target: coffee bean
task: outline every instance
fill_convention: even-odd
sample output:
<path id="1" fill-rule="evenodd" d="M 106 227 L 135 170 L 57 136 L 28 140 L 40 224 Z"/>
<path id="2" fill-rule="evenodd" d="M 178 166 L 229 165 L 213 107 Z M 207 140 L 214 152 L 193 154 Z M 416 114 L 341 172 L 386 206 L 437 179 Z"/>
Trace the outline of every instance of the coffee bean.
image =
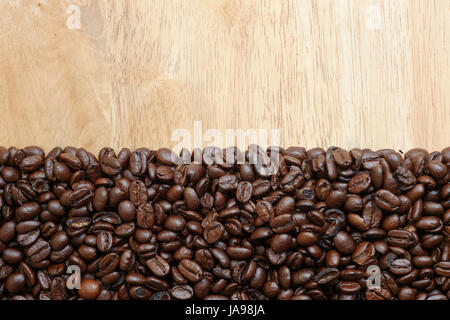
<path id="1" fill-rule="evenodd" d="M 439 276 L 444 277 L 450 277 L 450 262 L 448 261 L 444 262 L 438 262 L 436 265 L 436 272 Z"/>
<path id="2" fill-rule="evenodd" d="M 372 243 L 365 241 L 356 246 L 355 250 L 352 254 L 352 260 L 356 263 L 360 265 L 363 265 L 367 263 L 375 254 L 375 248 Z"/>
<path id="3" fill-rule="evenodd" d="M 404 275 L 408 273 L 412 270 L 412 266 L 410 261 L 406 259 L 394 259 L 396 260 L 392 261 L 389 267 L 390 272 L 391 272 L 395 275 Z"/>
<path id="4" fill-rule="evenodd" d="M 192 210 L 196 210 L 199 209 L 200 205 L 200 200 L 196 192 L 193 188 L 187 187 L 184 191 L 184 196 L 185 202 L 187 207 Z"/>
<path id="5" fill-rule="evenodd" d="M 252 250 L 248 248 L 244 247 L 228 247 L 226 250 L 227 255 L 234 259 L 238 260 L 242 260 L 247 259 L 251 256 L 252 252 Z"/>
<path id="6" fill-rule="evenodd" d="M 238 184 L 236 191 L 236 199 L 240 202 L 244 203 L 248 202 L 251 198 L 253 190 L 252 184 L 251 183 L 247 181 L 243 181 Z"/>
<path id="7" fill-rule="evenodd" d="M 355 249 L 355 245 L 354 241 L 350 236 L 349 234 L 344 231 L 340 231 L 334 236 L 333 241 L 336 248 L 341 254 L 346 254 L 344 255 L 352 254 Z"/>
<path id="8" fill-rule="evenodd" d="M 338 285 L 338 289 L 342 292 L 346 294 L 354 294 L 360 291 L 361 287 L 361 286 L 358 282 L 350 281 L 343 281 Z"/>
<path id="9" fill-rule="evenodd" d="M 210 223 L 205 227 L 203 235 L 204 239 L 210 244 L 212 244 L 218 241 L 223 235 L 225 231 L 225 229 L 223 225 L 219 222 L 215 221 Z"/>
<path id="10" fill-rule="evenodd" d="M 160 256 L 158 255 L 157 255 L 152 258 L 146 261 L 146 265 L 155 276 L 159 277 L 163 277 L 167 275 L 170 271 L 170 266 L 166 260 Z"/>
<path id="11" fill-rule="evenodd" d="M 393 212 L 399 209 L 401 203 L 398 197 L 388 190 L 382 189 L 376 192 L 375 201 L 378 207 L 389 212 Z"/>
<path id="12" fill-rule="evenodd" d="M 125 200 L 121 202 L 120 202 L 118 206 L 118 212 L 120 216 L 123 221 L 128 222 L 133 221 L 135 214 L 136 209 L 134 204 L 130 201 L 129 200 Z"/>
<path id="13" fill-rule="evenodd" d="M 25 288 L 26 284 L 26 280 L 25 276 L 21 273 L 13 273 L 6 279 L 5 286 L 8 291 L 12 294 L 16 294 L 22 292 Z"/>
<path id="14" fill-rule="evenodd" d="M 114 271 L 118 265 L 119 263 L 119 256 L 115 253 L 111 253 L 102 257 L 98 262 L 98 267 L 101 274 L 105 275 L 110 273 Z"/>
<path id="15" fill-rule="evenodd" d="M 270 246 L 274 252 L 279 253 L 286 252 L 291 245 L 292 241 L 292 236 L 288 234 L 277 234 L 272 237 L 270 242 Z"/>
<path id="16" fill-rule="evenodd" d="M 271 220 L 274 216 L 274 211 L 273 207 L 269 202 L 265 201 L 260 201 L 258 202 L 257 202 L 255 210 L 256 210 L 256 212 L 263 222 L 267 222 Z"/>
<path id="17" fill-rule="evenodd" d="M 148 198 L 147 189 L 145 185 L 142 181 L 134 181 L 130 184 L 129 191 L 129 196 L 130 200 L 135 206 L 139 206 L 143 205 L 147 202 Z"/>
<path id="18" fill-rule="evenodd" d="M 236 176 L 234 175 L 224 175 L 219 178 L 218 184 L 220 187 L 221 188 L 226 191 L 230 191 L 236 189 L 238 185 L 238 180 Z"/>
<path id="19" fill-rule="evenodd" d="M 36 170 L 42 165 L 43 161 L 42 157 L 38 155 L 33 155 L 31 156 L 25 157 L 20 163 L 20 169 L 24 172 L 32 172 Z"/>
<path id="20" fill-rule="evenodd" d="M 256 179 L 252 184 L 252 196 L 255 197 L 259 197 L 267 193 L 270 189 L 270 181 L 262 179 Z"/>
<path id="21" fill-rule="evenodd" d="M 253 145 L 244 153 L 235 148 L 210 147 L 190 152 L 185 149 L 177 156 L 169 149 L 122 149 L 117 155 L 112 148 L 102 148 L 97 157 L 84 149 L 55 147 L 47 156 L 41 148 L 32 146 L 21 149 L 0 147 L 0 294 L 5 299 L 134 299 L 138 300 L 203 299 L 358 300 L 424 299 L 433 300 L 448 299 L 450 246 L 449 240 L 450 148 L 430 153 L 417 148 L 402 154 L 393 150 L 353 149 L 349 151 L 336 147 L 311 149 L 270 147 L 266 150 Z M 67 269 L 71 264 L 81 268 L 83 280 L 79 291 L 66 288 Z M 373 265 L 381 268 L 381 288 L 367 289 L 368 268 Z M 277 156 L 278 171 L 272 172 L 270 166 Z M 203 163 L 189 163 L 193 158 Z"/>
<path id="22" fill-rule="evenodd" d="M 392 230 L 388 232 L 388 236 L 387 240 L 388 244 L 399 247 L 406 248 L 413 246 L 416 242 L 416 238 L 412 232 L 405 230 L 401 230 L 395 229 L 397 230 Z"/>
<path id="23" fill-rule="evenodd" d="M 186 259 L 182 259 L 178 265 L 178 269 L 181 274 L 187 279 L 192 282 L 198 282 L 203 276 L 203 271 L 201 267 L 194 261 Z"/>
<path id="24" fill-rule="evenodd" d="M 191 286 L 187 285 L 183 286 L 177 286 L 173 287 L 170 291 L 170 295 L 174 298 L 180 300 L 188 300 L 192 298 L 193 294 L 193 289 Z"/>
<path id="25" fill-rule="evenodd" d="M 97 239 L 96 241 L 97 247 L 100 252 L 106 252 L 110 251 L 113 245 L 113 237 L 112 232 L 106 231 L 100 231 L 97 235 Z"/>
<path id="26" fill-rule="evenodd" d="M 370 187 L 371 183 L 371 178 L 369 174 L 365 173 L 361 173 L 353 177 L 348 183 L 348 192 L 356 194 L 360 194 L 364 192 Z"/>
<path id="27" fill-rule="evenodd" d="M 162 148 L 156 151 L 156 157 L 157 161 L 165 165 L 169 165 L 169 166 L 174 164 L 174 161 L 172 160 L 176 159 L 176 155 L 172 153 L 173 152 L 169 149 L 165 148 Z"/>
<path id="28" fill-rule="evenodd" d="M 323 270 L 316 276 L 316 280 L 318 284 L 322 285 L 327 284 L 338 278 L 339 274 L 339 270 L 336 268 L 327 268 Z"/>
<path id="29" fill-rule="evenodd" d="M 0 228 L 0 241 L 7 243 L 11 241 L 15 238 L 16 234 L 16 223 L 13 221 L 7 221 L 2 224 Z"/>
<path id="30" fill-rule="evenodd" d="M 95 280 L 83 280 L 81 283 L 80 289 L 78 290 L 78 294 L 79 294 L 81 298 L 89 300 L 95 300 L 98 296 L 100 293 L 100 284 Z"/>
<path id="31" fill-rule="evenodd" d="M 48 242 L 42 240 L 38 240 L 30 247 L 25 250 L 25 254 L 29 257 L 30 262 L 34 262 L 37 263 L 42 261 L 49 256 L 50 252 L 51 252 L 51 248 Z"/>

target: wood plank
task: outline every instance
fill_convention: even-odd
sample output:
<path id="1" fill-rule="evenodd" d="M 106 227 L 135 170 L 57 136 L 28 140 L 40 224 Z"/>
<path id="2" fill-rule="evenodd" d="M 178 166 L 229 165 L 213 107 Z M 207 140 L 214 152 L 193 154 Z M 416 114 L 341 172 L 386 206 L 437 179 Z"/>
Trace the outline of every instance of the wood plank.
<path id="1" fill-rule="evenodd" d="M 225 135 L 227 129 L 278 129 L 281 145 L 362 147 L 406 150 L 416 146 L 439 151 L 450 143 L 450 1 L 434 0 L 362 0 L 358 1 L 308 0 L 283 1 L 271 0 L 149 0 L 119 1 L 93 0 L 2 0 L 0 7 L 0 145 L 11 146 L 41 145 L 47 150 L 56 145 L 82 146 L 95 152 L 104 146 L 121 147 L 173 147 L 179 141 L 170 141 L 174 129 L 185 128 L 193 134 L 194 121 L 201 121 L 203 129 L 217 129 Z M 75 13 L 66 10 L 74 4 L 80 7 L 81 30 L 67 28 L 67 22 Z"/>

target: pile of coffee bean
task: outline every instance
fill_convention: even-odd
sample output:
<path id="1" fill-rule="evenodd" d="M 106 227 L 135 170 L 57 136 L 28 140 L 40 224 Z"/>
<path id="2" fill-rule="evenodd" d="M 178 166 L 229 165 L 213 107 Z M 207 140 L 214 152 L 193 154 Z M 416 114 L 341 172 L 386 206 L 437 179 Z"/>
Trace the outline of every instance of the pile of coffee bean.
<path id="1" fill-rule="evenodd" d="M 417 148 L 404 153 L 386 149 L 377 151 L 355 148 L 349 151 L 336 147 L 307 149 L 300 147 L 262 149 L 252 145 L 252 150 L 242 151 L 234 147 L 223 149 L 212 147 L 190 151 L 183 149 L 178 156 L 168 149 L 151 150 L 144 147 L 133 151 L 125 148 L 116 153 L 112 148 L 103 148 L 97 156 L 82 148 L 56 147 L 46 155 L 41 147 L 32 146 L 21 149 L 0 147 L 0 295 L 3 299 L 79 299 L 120 300 L 219 299 L 258 300 L 273 299 L 308 300 L 448 300 L 450 296 L 450 147 L 436 153 Z"/>

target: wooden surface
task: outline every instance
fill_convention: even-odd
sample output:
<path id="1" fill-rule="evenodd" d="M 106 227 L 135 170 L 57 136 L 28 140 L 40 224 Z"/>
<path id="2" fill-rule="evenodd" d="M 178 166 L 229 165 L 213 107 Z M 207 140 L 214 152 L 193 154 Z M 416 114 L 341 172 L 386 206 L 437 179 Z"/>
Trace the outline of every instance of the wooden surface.
<path id="1" fill-rule="evenodd" d="M 0 0 L 0 145 L 42 145 L 46 150 L 55 145 L 74 145 L 97 151 L 103 146 L 151 147 L 172 146 L 171 133 L 178 128 L 193 130 L 194 120 L 200 120 L 204 129 L 263 128 L 279 129 L 282 146 L 299 145 L 307 147 L 336 145 L 344 147 L 362 146 L 376 149 L 386 147 L 405 150 L 414 146 L 437 151 L 450 144 L 450 0 L 318 0 L 314 1 L 202 0 L 77 0 Z M 72 30 L 66 26 L 72 12 L 65 12 L 72 3 L 80 6 L 81 30 Z"/>

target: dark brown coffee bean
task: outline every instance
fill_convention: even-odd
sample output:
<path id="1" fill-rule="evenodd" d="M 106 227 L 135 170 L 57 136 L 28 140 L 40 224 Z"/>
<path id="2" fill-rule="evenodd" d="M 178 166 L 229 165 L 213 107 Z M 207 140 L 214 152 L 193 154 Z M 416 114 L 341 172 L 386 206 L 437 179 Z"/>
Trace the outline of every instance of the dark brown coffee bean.
<path id="1" fill-rule="evenodd" d="M 292 241 L 292 239 L 291 235 L 287 234 L 276 234 L 271 238 L 270 242 L 270 246 L 274 252 L 279 253 L 286 252 L 291 245 Z"/>
<path id="2" fill-rule="evenodd" d="M 240 202 L 244 203 L 248 202 L 251 198 L 253 190 L 252 184 L 251 183 L 247 181 L 243 181 L 238 184 L 236 191 L 236 199 Z"/>
<path id="3" fill-rule="evenodd" d="M 193 188 L 187 187 L 184 191 L 184 196 L 185 202 L 187 207 L 192 210 L 196 210 L 199 209 L 200 205 L 200 200 L 196 192 Z"/>
<path id="4" fill-rule="evenodd" d="M 147 202 L 148 198 L 147 189 L 145 185 L 142 181 L 133 181 L 130 185 L 129 189 L 130 195 L 129 194 L 130 200 L 135 206 L 139 206 L 143 205 Z"/>
<path id="5" fill-rule="evenodd" d="M 7 248 L 3 250 L 2 256 L 3 260 L 9 264 L 18 264 L 22 260 L 24 256 L 22 252 L 22 251 L 19 250 L 14 248 Z"/>
<path id="6" fill-rule="evenodd" d="M 36 170 L 43 164 L 43 160 L 41 156 L 37 155 L 30 155 L 32 156 L 25 157 L 20 163 L 20 169 L 24 172 L 32 172 Z"/>
<path id="7" fill-rule="evenodd" d="M 269 202 L 265 201 L 258 201 L 255 208 L 256 212 L 263 222 L 269 222 L 274 216 L 274 209 L 272 205 Z"/>
<path id="8" fill-rule="evenodd" d="M 270 180 L 258 179 L 252 183 L 252 196 L 254 197 L 258 197 L 262 196 L 268 192 L 269 192 L 270 188 Z"/>
<path id="9" fill-rule="evenodd" d="M 349 234 L 344 231 L 340 231 L 334 236 L 333 241 L 336 248 L 341 254 L 343 254 L 347 255 L 352 254 L 355 248 L 355 244 L 354 241 Z"/>
<path id="10" fill-rule="evenodd" d="M 159 255 L 155 255 L 155 256 L 146 261 L 146 265 L 155 276 L 159 277 L 163 277 L 167 276 L 170 271 L 170 266 L 166 260 L 160 256 Z"/>
<path id="11" fill-rule="evenodd" d="M 30 247 L 25 250 L 25 254 L 29 257 L 30 262 L 34 262 L 37 263 L 42 261 L 49 256 L 49 255 L 51 251 L 51 247 L 49 243 L 45 241 L 41 240 L 38 240 Z"/>
<path id="12" fill-rule="evenodd" d="M 12 294 L 16 294 L 22 292 L 25 288 L 26 284 L 26 280 L 25 276 L 21 273 L 13 273 L 6 279 L 5 286 L 8 291 Z"/>
<path id="13" fill-rule="evenodd" d="M 100 284 L 95 280 L 83 280 L 81 283 L 80 289 L 78 291 L 79 295 L 84 299 L 91 300 L 95 300 L 98 296 L 100 293 Z"/>
<path id="14" fill-rule="evenodd" d="M 387 241 L 389 245 L 398 246 L 398 247 L 407 248 L 412 246 L 416 243 L 417 239 L 414 235 L 414 234 L 406 230 L 400 230 L 396 229 L 398 230 L 392 230 L 388 232 L 388 236 Z"/>
<path id="15" fill-rule="evenodd" d="M 395 275 L 404 275 L 410 272 L 411 272 L 412 268 L 411 262 L 409 260 L 405 259 L 396 259 L 390 263 L 389 270 Z"/>
<path id="16" fill-rule="evenodd" d="M 212 222 L 205 227 L 205 231 L 203 232 L 203 236 L 207 242 L 211 244 L 217 242 L 221 238 L 225 231 L 225 229 L 223 225 L 219 222 L 215 221 L 216 222 Z"/>
<path id="17" fill-rule="evenodd" d="M 170 290 L 170 295 L 174 298 L 178 300 L 188 300 L 192 298 L 193 296 L 194 291 L 192 287 L 188 285 L 184 285 L 186 286 L 176 286 L 171 289 Z"/>
<path id="18" fill-rule="evenodd" d="M 399 209 L 401 203 L 398 197 L 388 190 L 382 189 L 376 192 L 376 194 L 375 201 L 378 207 L 389 212 L 393 212 Z"/>
<path id="19" fill-rule="evenodd" d="M 120 171 L 120 164 L 118 160 L 115 157 L 111 156 L 107 156 L 102 159 L 101 160 L 101 168 L 104 173 L 111 176 L 118 174 Z"/>
<path id="20" fill-rule="evenodd" d="M 198 282 L 203 276 L 203 271 L 200 265 L 199 265 L 194 261 L 186 259 L 184 259 L 179 262 L 178 267 L 179 272 L 187 279 L 192 282 Z"/>
<path id="21" fill-rule="evenodd" d="M 436 264 L 436 268 L 435 270 L 438 275 L 442 277 L 450 277 L 450 262 L 448 261 L 444 261 L 446 262 L 439 262 Z"/>
<path id="22" fill-rule="evenodd" d="M 170 149 L 164 148 L 162 148 L 158 150 L 157 149 L 156 156 L 157 161 L 165 165 L 169 165 L 169 166 L 174 164 L 174 160 L 178 158 L 177 157 Z"/>
<path id="23" fill-rule="evenodd" d="M 100 252 L 106 252 L 110 251 L 113 245 L 113 236 L 112 232 L 106 231 L 100 231 L 97 235 L 97 242 L 96 240 L 97 247 Z"/>
<path id="24" fill-rule="evenodd" d="M 69 242 L 70 241 L 69 237 L 66 232 L 62 231 L 59 231 L 52 236 L 49 242 L 49 243 L 54 250 L 60 250 L 64 248 Z"/>
<path id="25" fill-rule="evenodd" d="M 322 285 L 327 284 L 338 278 L 339 274 L 339 270 L 336 268 L 327 268 L 318 273 L 315 279 L 316 280 L 318 284 Z"/>
<path id="26" fill-rule="evenodd" d="M 102 257 L 98 262 L 98 267 L 101 274 L 105 275 L 110 273 L 114 271 L 119 264 L 120 260 L 119 261 L 119 256 L 115 253 L 111 253 Z"/>
<path id="27" fill-rule="evenodd" d="M 16 235 L 16 223 L 13 221 L 7 221 L 2 224 L 0 228 L 0 241 L 7 243 L 14 239 Z"/>
<path id="28" fill-rule="evenodd" d="M 360 173 L 362 174 L 355 175 L 348 183 L 348 192 L 356 194 L 360 194 L 363 193 L 370 187 L 371 183 L 371 176 L 366 173 Z"/>
<path id="29" fill-rule="evenodd" d="M 227 255 L 233 259 L 239 260 L 243 260 L 247 259 L 251 256 L 252 252 L 252 250 L 248 248 L 244 247 L 228 247 L 226 250 Z"/>
<path id="30" fill-rule="evenodd" d="M 353 253 L 352 254 L 352 260 L 356 263 L 360 265 L 363 265 L 367 263 L 375 254 L 376 253 L 375 248 L 372 243 L 365 241 L 357 245 Z"/>
<path id="31" fill-rule="evenodd" d="M 361 286 L 358 282 L 350 281 L 344 281 L 340 283 L 339 282 L 338 288 L 340 291 L 346 294 L 354 294 L 360 291 L 361 290 Z"/>

